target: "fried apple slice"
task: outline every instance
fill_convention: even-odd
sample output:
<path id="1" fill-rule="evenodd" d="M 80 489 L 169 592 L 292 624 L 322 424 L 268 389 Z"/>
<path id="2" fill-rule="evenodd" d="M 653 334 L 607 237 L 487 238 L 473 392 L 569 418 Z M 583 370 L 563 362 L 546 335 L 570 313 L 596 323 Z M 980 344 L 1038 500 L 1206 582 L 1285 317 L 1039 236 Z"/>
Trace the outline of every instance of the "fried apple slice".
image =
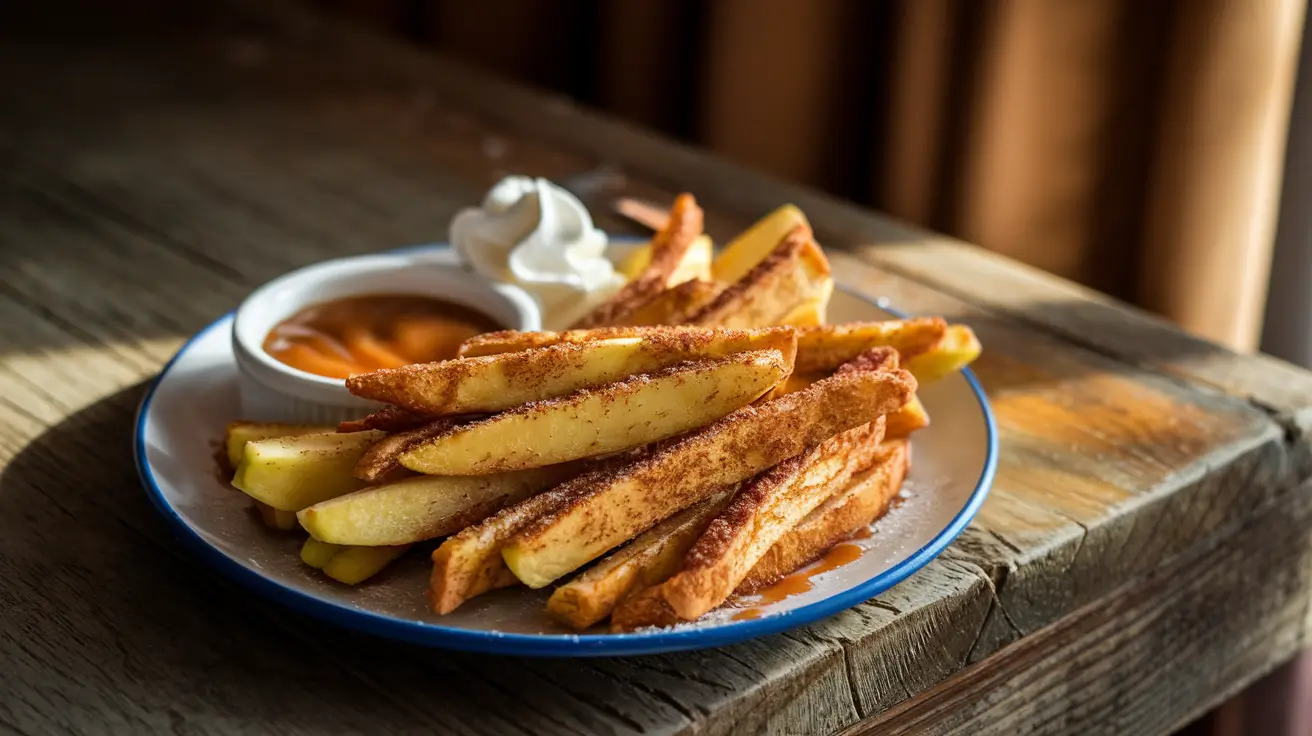
<path id="1" fill-rule="evenodd" d="M 910 359 L 907 367 L 922 383 L 930 383 L 962 369 L 979 357 L 982 347 L 978 339 L 969 327 L 962 325 L 950 325 L 940 341 L 927 351 Z"/>
<path id="2" fill-rule="evenodd" d="M 637 375 L 616 383 L 522 406 L 474 423 L 457 427 L 400 454 L 400 464 L 413 471 L 438 475 L 476 475 L 537 467 L 616 452 L 654 442 L 710 423 L 759 398 L 788 376 L 788 365 L 779 349 L 742 352 L 724 357 L 674 365 L 654 373 Z"/>
<path id="3" fill-rule="evenodd" d="M 914 357 L 922 354 L 938 345 L 947 332 L 947 323 L 937 316 L 902 320 L 893 320 L 798 328 L 798 358 L 796 368 L 797 373 L 829 372 L 871 348 L 879 346 L 890 346 L 896 349 L 904 366 Z"/>
<path id="4" fill-rule="evenodd" d="M 438 614 L 450 613 L 467 600 L 489 590 L 516 584 L 518 580 L 503 563 L 501 549 L 514 534 L 564 501 L 558 487 L 501 510 L 484 521 L 467 528 L 444 541 L 432 554 L 433 568 L 427 595 L 431 607 Z"/>
<path id="5" fill-rule="evenodd" d="M 820 557 L 835 544 L 851 536 L 883 515 L 900 489 L 910 465 L 910 445 L 904 440 L 886 440 L 880 447 L 874 462 L 870 468 L 854 475 L 845 488 L 827 499 L 775 542 L 754 565 L 735 590 L 735 594 L 750 594 L 774 583 L 785 576 Z"/>
<path id="6" fill-rule="evenodd" d="M 467 415 L 435 419 L 425 426 L 388 436 L 369 447 L 356 464 L 354 472 L 357 478 L 367 482 L 376 484 L 400 480 L 412 473 L 402 466 L 399 459 L 403 453 L 428 441 L 445 434 L 454 427 L 473 421 Z"/>
<path id="7" fill-rule="evenodd" d="M 661 336 L 697 341 L 714 339 L 719 336 L 727 336 L 731 331 L 722 328 L 681 325 L 655 325 L 651 326 L 613 326 L 553 332 L 549 331 L 524 332 L 509 330 L 487 333 L 469 338 L 460 346 L 460 357 L 477 357 L 529 350 L 563 344 L 581 344 L 623 338 L 643 338 Z M 768 327 L 759 329 L 777 331 L 783 328 Z M 758 332 L 755 328 L 743 332 Z"/>
<path id="8" fill-rule="evenodd" d="M 748 327 L 780 324 L 799 307 L 815 300 L 827 301 L 834 288 L 828 260 L 812 238 L 809 228 L 799 226 L 787 235 L 769 255 L 741 279 L 733 283 L 714 300 L 689 318 L 691 324 L 725 327 Z"/>
<path id="9" fill-rule="evenodd" d="M 887 415 L 885 436 L 886 440 L 904 439 L 914 432 L 929 426 L 930 418 L 923 404 L 916 395 L 911 400 L 901 408 Z"/>
<path id="10" fill-rule="evenodd" d="M 742 481 L 841 432 L 869 422 L 905 404 L 915 392 L 915 379 L 897 368 L 897 353 L 889 348 L 876 348 L 838 373 L 796 393 L 738 410 L 709 426 L 686 435 L 643 458 L 606 473 L 589 472 L 552 490 L 567 493 L 569 501 L 528 525 L 503 548 L 503 557 L 514 574 L 529 587 L 539 588 L 585 564 L 682 509 L 697 503 L 719 488 Z"/>
<path id="11" fill-rule="evenodd" d="M 369 431 L 353 433 L 328 433 L 269 439 L 247 443 L 232 484 L 258 501 L 280 510 L 295 512 L 321 501 L 359 489 L 364 484 L 354 476 L 354 467 L 366 450 L 385 435 L 381 431 Z"/>
<path id="12" fill-rule="evenodd" d="M 578 321 L 573 328 L 583 328 L 607 325 L 658 293 L 677 283 L 673 280 L 694 244 L 703 233 L 703 213 L 691 194 L 684 193 L 675 198 L 667 224 L 653 236 L 650 246 L 652 253 L 651 260 L 644 270 L 608 299 Z"/>
<path id="13" fill-rule="evenodd" d="M 749 350 L 775 349 L 781 352 L 791 367 L 796 339 L 785 330 L 754 330 L 684 333 L 657 330 L 648 335 L 558 344 L 522 351 L 408 366 L 403 368 L 356 375 L 346 381 L 352 394 L 405 407 L 409 410 L 444 415 L 477 412 L 494 412 L 541 400 L 565 396 L 579 390 L 618 381 L 638 373 L 646 373 L 686 361 L 723 356 Z"/>
<path id="14" fill-rule="evenodd" d="M 799 226 L 809 227 L 806 217 L 795 205 L 785 204 L 765 216 L 727 244 L 712 264 L 711 273 L 712 278 L 727 283 L 733 283 L 741 279 L 766 258 L 782 239 Z"/>
<path id="15" fill-rule="evenodd" d="M 827 320 L 827 308 L 832 292 L 832 287 L 820 296 L 807 300 L 787 314 L 779 323 L 783 325 L 802 327 L 810 327 L 824 325 Z"/>
<path id="16" fill-rule="evenodd" d="M 336 431 L 344 433 L 372 430 L 379 430 L 391 433 L 402 432 L 428 425 L 438 418 L 433 415 L 413 411 L 397 406 L 387 406 L 360 419 L 343 421 L 338 424 Z"/>
<path id="17" fill-rule="evenodd" d="M 677 285 L 690 280 L 710 280 L 714 249 L 713 242 L 709 236 L 703 234 L 695 239 L 667 279 L 669 286 Z M 653 246 L 649 243 L 632 252 L 620 265 L 618 270 L 629 280 L 640 277 L 650 265 L 652 260 Z"/>
<path id="18" fill-rule="evenodd" d="M 281 437 L 288 437 L 331 432 L 332 426 L 235 421 L 228 424 L 225 431 L 224 444 L 230 471 L 234 471 L 241 462 L 245 446 L 249 442 Z"/>
<path id="19" fill-rule="evenodd" d="M 297 514 L 300 523 L 313 538 L 325 542 L 343 545 L 384 546 L 408 544 L 451 534 L 486 518 L 493 513 L 577 474 L 579 468 L 572 466 L 554 466 L 514 472 L 471 477 L 423 476 L 367 488 L 310 506 Z"/>
<path id="20" fill-rule="evenodd" d="M 662 594 L 680 619 L 694 620 L 724 602 L 767 550 L 808 514 L 846 484 L 853 473 L 866 469 L 874 461 L 884 430 L 883 418 L 832 437 L 808 452 L 786 460 L 748 483 L 723 512 L 709 526 L 689 551 L 679 572 L 660 585 Z"/>
<path id="21" fill-rule="evenodd" d="M 389 547 L 377 547 L 355 546 L 343 548 L 333 555 L 323 567 L 323 572 L 331 578 L 347 585 L 355 586 L 375 575 L 408 550 L 409 545 Z"/>
<path id="22" fill-rule="evenodd" d="M 686 321 L 689 316 L 711 302 L 725 287 L 722 283 L 696 279 L 685 281 L 658 294 L 648 301 L 616 320 L 618 324 L 633 326 L 647 326 L 676 325 Z"/>
<path id="23" fill-rule="evenodd" d="M 616 603 L 631 590 L 660 583 L 677 571 L 687 551 L 710 523 L 732 499 L 739 486 L 734 485 L 720 490 L 701 502 L 663 521 L 553 592 L 545 607 L 550 616 L 578 630 L 586 629 L 610 615 Z"/>
<path id="24" fill-rule="evenodd" d="M 611 633 L 623 633 L 646 627 L 666 627 L 675 625 L 683 621 L 665 599 L 660 583 L 642 588 L 637 588 L 621 599 L 612 611 L 610 629 Z"/>

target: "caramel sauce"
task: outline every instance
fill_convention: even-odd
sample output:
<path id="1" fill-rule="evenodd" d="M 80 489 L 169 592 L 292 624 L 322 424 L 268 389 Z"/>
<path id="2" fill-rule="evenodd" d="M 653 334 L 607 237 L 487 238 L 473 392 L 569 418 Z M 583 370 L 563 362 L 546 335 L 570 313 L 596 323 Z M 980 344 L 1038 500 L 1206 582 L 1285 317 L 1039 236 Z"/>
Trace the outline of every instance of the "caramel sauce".
<path id="1" fill-rule="evenodd" d="M 757 592 L 754 596 L 756 605 L 741 611 L 733 616 L 733 620 L 752 620 L 764 615 L 761 607 L 779 602 L 791 596 L 808 592 L 814 587 L 812 577 L 834 570 L 859 558 L 864 550 L 852 542 L 844 542 L 834 546 L 817 561 L 781 579 L 777 582 Z M 853 537 L 862 538 L 871 536 L 869 530 L 862 530 L 866 533 L 859 532 Z"/>
<path id="2" fill-rule="evenodd" d="M 399 295 L 378 295 L 347 298 L 309 306 L 274 327 L 263 342 L 263 349 L 272 357 L 294 368 L 325 377 L 344 378 L 357 373 L 455 358 L 461 343 L 472 336 L 502 328 L 487 316 L 466 307 L 427 297 Z"/>

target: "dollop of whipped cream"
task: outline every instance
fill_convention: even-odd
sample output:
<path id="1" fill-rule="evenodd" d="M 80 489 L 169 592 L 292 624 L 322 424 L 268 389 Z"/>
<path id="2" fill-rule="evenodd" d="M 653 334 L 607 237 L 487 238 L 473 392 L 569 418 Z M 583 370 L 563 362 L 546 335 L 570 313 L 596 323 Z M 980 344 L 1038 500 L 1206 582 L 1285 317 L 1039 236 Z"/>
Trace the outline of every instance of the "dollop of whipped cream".
<path id="1" fill-rule="evenodd" d="M 553 331 L 566 328 L 620 288 L 625 281 L 604 254 L 608 243 L 605 233 L 595 227 L 586 208 L 576 197 L 545 179 L 511 175 L 501 180 L 486 195 L 481 205 L 459 211 L 450 225 L 450 240 L 462 261 L 486 278 L 513 283 L 531 293 L 542 307 L 544 327 Z"/>

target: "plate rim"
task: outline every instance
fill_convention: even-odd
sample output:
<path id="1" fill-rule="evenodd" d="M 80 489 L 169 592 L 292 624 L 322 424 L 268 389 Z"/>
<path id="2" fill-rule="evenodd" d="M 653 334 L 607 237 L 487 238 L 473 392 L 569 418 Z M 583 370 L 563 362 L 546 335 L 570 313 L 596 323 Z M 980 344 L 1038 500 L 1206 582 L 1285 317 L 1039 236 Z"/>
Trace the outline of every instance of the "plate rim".
<path id="1" fill-rule="evenodd" d="M 993 485 L 998 463 L 998 433 L 992 407 L 977 377 L 968 367 L 961 371 L 984 417 L 987 440 L 985 464 L 965 505 L 931 540 L 887 570 L 837 594 L 794 609 L 756 619 L 693 627 L 624 634 L 529 634 L 465 629 L 421 621 L 401 619 L 321 598 L 284 585 L 238 562 L 207 542 L 167 501 L 146 456 L 145 428 L 156 393 L 177 362 L 203 338 L 232 320 L 236 310 L 227 312 L 189 338 L 162 367 L 141 400 L 134 421 L 133 453 L 138 475 L 153 506 L 167 522 L 174 537 L 198 554 L 208 565 L 239 584 L 297 612 L 364 633 L 430 647 L 505 655 L 547 657 L 614 656 L 649 654 L 716 647 L 778 633 L 837 614 L 866 601 L 900 583 L 942 553 L 972 521 Z M 837 284 L 838 288 L 883 310 L 904 317 L 908 314 L 888 305 L 886 301 Z M 399 250 L 415 250 L 426 246 L 416 246 Z"/>

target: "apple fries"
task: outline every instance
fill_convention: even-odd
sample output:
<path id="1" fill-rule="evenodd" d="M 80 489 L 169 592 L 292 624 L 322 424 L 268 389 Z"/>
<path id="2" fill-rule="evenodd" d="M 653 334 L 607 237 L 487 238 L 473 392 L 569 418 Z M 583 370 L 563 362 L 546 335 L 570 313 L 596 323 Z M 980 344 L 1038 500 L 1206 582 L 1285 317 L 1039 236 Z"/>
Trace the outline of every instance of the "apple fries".
<path id="1" fill-rule="evenodd" d="M 388 406 L 357 420 L 343 421 L 338 424 L 336 431 L 346 433 L 370 430 L 379 430 L 387 432 L 401 432 L 421 427 L 432 423 L 437 417 L 433 415 L 410 410 L 397 406 Z"/>
<path id="2" fill-rule="evenodd" d="M 804 327 L 797 328 L 798 344 L 798 358 L 795 369 L 799 373 L 831 372 L 871 348 L 881 346 L 890 346 L 896 349 L 904 363 L 936 347 L 947 333 L 947 324 L 943 319 L 936 317 Z"/>
<path id="3" fill-rule="evenodd" d="M 703 234 L 695 239 L 667 278 L 667 282 L 672 286 L 677 285 L 689 280 L 710 280 L 712 262 L 714 258 L 714 244 L 710 237 Z M 632 280 L 642 275 L 652 263 L 654 246 L 650 243 L 633 251 L 620 265 L 618 269 L 627 279 Z"/>
<path id="4" fill-rule="evenodd" d="M 795 337 L 784 330 L 744 330 L 732 332 L 683 333 L 657 330 L 644 335 L 559 343 L 537 348 L 409 366 L 355 375 L 346 381 L 347 389 L 357 396 L 398 405 L 410 411 L 438 415 L 498 411 L 610 383 L 691 360 L 719 357 L 749 350 L 776 349 L 782 353 L 790 371 L 795 352 Z"/>
<path id="5" fill-rule="evenodd" d="M 412 473 L 399 463 L 402 454 L 429 441 L 445 435 L 454 428 L 474 420 L 469 417 L 457 416 L 439 418 L 422 427 L 392 434 L 376 442 L 367 449 L 356 463 L 354 473 L 358 479 L 371 483 L 379 483 L 399 480 Z"/>
<path id="6" fill-rule="evenodd" d="M 767 586 L 820 557 L 835 544 L 850 537 L 882 516 L 900 489 L 910 465 L 910 447 L 906 440 L 886 440 L 878 449 L 875 459 L 868 469 L 853 475 L 846 488 L 831 496 L 776 541 L 754 565 L 735 590 L 736 594 L 749 594 Z"/>
<path id="7" fill-rule="evenodd" d="M 686 321 L 689 315 L 698 311 L 714 300 L 726 288 L 723 283 L 694 279 L 679 284 L 656 295 L 623 316 L 620 320 L 624 325 L 641 326 L 676 325 Z"/>
<path id="8" fill-rule="evenodd" d="M 609 616 L 617 602 L 631 590 L 660 583 L 676 572 L 688 550 L 711 522 L 733 498 L 739 486 L 735 485 L 720 490 L 701 502 L 667 519 L 638 537 L 571 581 L 557 588 L 549 599 L 546 608 L 549 615 L 577 629 L 586 629 Z"/>
<path id="9" fill-rule="evenodd" d="M 483 420 L 455 428 L 400 455 L 401 464 L 411 470 L 428 474 L 475 475 L 536 467 L 621 451 L 654 442 L 707 424 L 746 405 L 765 394 L 786 377 L 790 368 L 780 350 L 748 351 L 722 358 L 678 364 L 651 374 L 641 374 L 595 389 L 586 389 L 564 397 L 527 404 Z"/>
<path id="10" fill-rule="evenodd" d="M 976 359 L 982 351 L 982 347 L 978 339 L 969 327 L 962 325 L 951 325 L 945 335 L 932 348 L 910 360 L 908 367 L 920 380 L 931 382 L 964 368 Z"/>
<path id="11" fill-rule="evenodd" d="M 301 560 L 338 581 L 353 585 L 373 575 L 415 543 L 446 537 L 434 551 L 428 596 L 433 610 L 444 615 L 485 590 L 519 584 L 539 589 L 603 558 L 553 591 L 546 613 L 578 630 L 610 618 L 614 631 L 694 620 L 737 594 L 749 594 L 808 563 L 886 512 L 909 467 L 909 436 L 930 423 L 916 388 L 962 368 L 980 354 L 979 342 L 969 328 L 932 317 L 836 325 L 824 324 L 834 284 L 829 263 L 801 212 L 788 204 L 764 217 L 715 256 L 696 201 L 684 194 L 648 246 L 634 252 L 619 269 L 630 282 L 566 332 L 492 332 L 466 340 L 456 359 L 352 375 L 346 383 L 352 393 L 387 405 L 369 416 L 331 428 L 237 424 L 225 436 L 225 451 L 238 468 L 234 484 L 252 496 L 269 526 L 307 530 Z"/>
<path id="12" fill-rule="evenodd" d="M 739 327 L 781 324 L 800 307 L 816 301 L 826 305 L 833 288 L 829 262 L 814 240 L 808 227 L 798 226 L 788 234 L 768 256 L 721 293 L 708 305 L 689 317 L 688 321 L 693 324 L 727 327 Z"/>
<path id="13" fill-rule="evenodd" d="M 711 278 L 727 283 L 736 282 L 745 276 L 775 248 L 785 236 L 799 227 L 810 228 L 807 217 L 794 205 L 783 205 L 759 220 L 727 245 L 711 265 Z"/>
<path id="14" fill-rule="evenodd" d="M 866 354 L 860 363 L 798 392 L 754 406 L 748 406 L 657 451 L 612 472 L 586 474 L 555 489 L 568 496 L 568 502 L 532 522 L 505 545 L 502 556 L 515 575 L 529 587 L 539 588 L 574 570 L 667 517 L 701 500 L 718 488 L 741 481 L 847 429 L 867 423 L 905 404 L 915 392 L 915 379 L 897 368 L 896 352 L 880 347 Z"/>
<path id="15" fill-rule="evenodd" d="M 659 591 L 669 608 L 682 620 L 694 620 L 724 602 L 763 555 L 799 521 L 849 481 L 852 474 L 868 467 L 874 458 L 883 433 L 883 421 L 875 421 L 832 437 L 809 452 L 790 458 L 752 480 L 708 527 L 688 552 L 678 573 L 659 585 Z M 633 614 L 620 614 L 621 621 L 631 625 L 637 623 Z"/>
<path id="16" fill-rule="evenodd" d="M 450 613 L 467 600 L 489 590 L 513 585 L 519 582 L 503 562 L 502 548 L 519 531 L 564 501 L 558 487 L 502 510 L 478 524 L 469 527 L 445 540 L 432 554 L 433 567 L 428 594 L 430 606 L 438 614 Z"/>
<path id="17" fill-rule="evenodd" d="M 297 513 L 300 524 L 314 539 L 339 545 L 382 546 L 409 544 L 454 533 L 577 473 L 575 466 L 560 465 L 513 472 L 469 477 L 421 476 L 364 489 L 310 506 Z"/>
<path id="18" fill-rule="evenodd" d="M 703 213 L 691 195 L 686 193 L 678 196 L 673 204 L 668 221 L 655 235 L 651 242 L 651 260 L 644 270 L 632 279 L 615 294 L 577 322 L 573 327 L 582 328 L 608 325 L 660 292 L 676 284 L 675 275 L 696 242 L 703 234 Z"/>
<path id="19" fill-rule="evenodd" d="M 321 501 L 356 490 L 365 485 L 354 476 L 355 465 L 370 446 L 383 438 L 385 433 L 375 431 L 344 434 L 333 432 L 267 439 L 246 444 L 232 484 L 258 501 L 278 510 L 295 512 Z"/>

